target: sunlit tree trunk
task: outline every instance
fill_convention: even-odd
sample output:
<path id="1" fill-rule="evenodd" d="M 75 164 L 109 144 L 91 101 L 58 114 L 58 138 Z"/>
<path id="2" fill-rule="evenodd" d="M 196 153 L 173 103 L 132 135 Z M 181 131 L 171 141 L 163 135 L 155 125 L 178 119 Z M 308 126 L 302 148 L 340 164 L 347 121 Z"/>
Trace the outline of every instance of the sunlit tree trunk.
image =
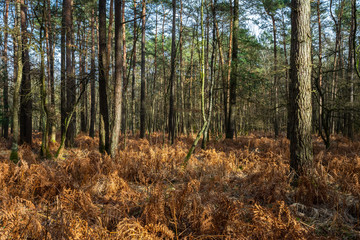
<path id="1" fill-rule="evenodd" d="M 122 99 L 122 63 L 121 44 L 122 40 L 121 31 L 121 10 L 122 0 L 115 0 L 115 92 L 114 103 L 115 107 L 114 118 L 114 122 L 112 132 L 110 151 L 111 157 L 115 157 L 116 152 L 118 144 L 121 127 L 121 121 Z"/>
<path id="2" fill-rule="evenodd" d="M 20 0 L 17 0 L 15 5 L 16 9 L 16 20 L 17 18 L 15 29 L 17 45 L 17 56 L 16 60 L 17 64 L 17 73 L 16 80 L 14 88 L 13 97 L 13 112 L 12 116 L 13 122 L 13 132 L 12 145 L 10 159 L 16 163 L 17 163 L 19 159 L 18 154 L 19 129 L 19 120 L 20 96 L 20 86 L 21 86 L 23 66 L 22 61 L 22 47 L 21 24 L 21 4 Z"/>
<path id="3" fill-rule="evenodd" d="M 4 68 L 3 77 L 3 81 L 4 85 L 3 92 L 3 102 L 4 112 L 2 126 L 2 136 L 7 139 L 8 138 L 9 124 L 9 113 L 8 92 L 9 81 L 8 72 L 8 53 L 7 55 L 8 47 L 8 21 L 9 5 L 9 1 L 11 0 L 6 0 L 5 3 L 4 24 L 5 29 L 4 34 L 4 47 L 3 51 L 4 65 L 3 70 Z"/>
<path id="4" fill-rule="evenodd" d="M 52 20 L 51 15 L 51 4 L 50 0 L 47 0 L 47 22 L 46 26 L 48 34 L 48 54 L 47 52 L 48 58 L 48 65 L 49 69 L 48 73 L 49 77 L 50 101 L 51 106 L 50 108 L 51 114 L 53 117 L 49 118 L 50 140 L 50 141 L 55 142 L 56 140 L 56 125 L 55 123 L 56 119 L 54 117 L 56 115 L 55 102 L 55 94 L 54 73 L 54 56 L 55 40 L 55 36 L 53 32 Z"/>
<path id="5" fill-rule="evenodd" d="M 291 5 L 291 28 L 292 26 L 291 34 L 290 79 L 291 77 L 290 94 L 290 101 L 292 121 L 290 144 L 290 169 L 296 173 L 293 184 L 296 185 L 298 176 L 308 173 L 312 167 L 312 151 L 311 128 L 312 113 L 311 96 L 311 41 L 310 18 L 310 1 L 306 0 L 292 0 Z"/>

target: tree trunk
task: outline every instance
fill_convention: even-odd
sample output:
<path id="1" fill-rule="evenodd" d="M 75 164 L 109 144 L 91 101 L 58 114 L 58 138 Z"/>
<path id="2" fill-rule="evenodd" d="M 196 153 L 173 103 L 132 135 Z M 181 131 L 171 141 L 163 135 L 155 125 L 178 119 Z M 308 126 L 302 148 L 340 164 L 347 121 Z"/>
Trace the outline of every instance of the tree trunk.
<path id="1" fill-rule="evenodd" d="M 127 122 L 127 113 L 128 115 L 127 108 L 127 88 L 128 84 L 127 63 L 127 56 L 126 51 L 127 53 L 126 42 L 126 25 L 122 23 L 121 30 L 122 50 L 122 58 L 121 62 L 122 74 L 122 82 L 123 86 L 122 91 L 122 110 L 121 125 L 122 131 L 125 135 L 126 134 Z M 125 21 L 125 1 L 122 1 L 121 17 L 120 21 L 124 23 Z"/>
<path id="2" fill-rule="evenodd" d="M 66 58 L 66 14 L 67 8 L 66 3 L 67 5 L 67 0 L 63 0 L 62 13 L 62 17 L 61 38 L 61 104 L 61 134 L 62 138 L 65 133 L 65 129 L 66 109 Z"/>
<path id="3" fill-rule="evenodd" d="M 134 0 L 134 16 L 133 33 L 133 49 L 132 76 L 131 98 L 132 113 L 131 124 L 132 133 L 133 135 L 135 134 L 136 126 L 136 116 L 135 95 L 135 82 L 136 64 L 136 60 L 137 53 L 136 53 L 137 33 L 137 28 L 136 13 L 136 9 L 137 5 L 136 0 Z"/>
<path id="4" fill-rule="evenodd" d="M 53 32 L 53 30 L 51 18 L 51 4 L 50 0 L 48 0 L 47 3 L 48 7 L 47 12 L 47 24 L 49 39 L 49 50 L 48 54 L 49 68 L 49 78 L 50 96 L 50 100 L 51 108 L 50 106 L 51 114 L 52 116 L 56 116 L 55 98 L 55 94 L 54 73 L 54 56 L 55 40 L 55 36 Z M 50 137 L 50 141 L 55 142 L 56 142 L 56 119 L 53 117 L 52 118 L 48 118 L 50 122 L 49 121 Z"/>
<path id="5" fill-rule="evenodd" d="M 2 136 L 7 139 L 8 138 L 9 124 L 9 113 L 8 92 L 8 88 L 9 84 L 8 75 L 8 58 L 7 54 L 8 48 L 8 21 L 9 5 L 9 1 L 11 0 L 6 0 L 5 3 L 4 25 L 5 26 L 4 37 L 4 47 L 3 51 L 4 63 L 3 82 L 4 80 L 3 97 L 3 102 L 4 112 L 2 126 Z"/>
<path id="6" fill-rule="evenodd" d="M 22 54 L 23 68 L 22 81 L 20 93 L 20 143 L 26 143 L 31 145 L 32 141 L 32 104 L 31 87 L 30 68 L 30 64 L 29 49 L 27 35 L 28 35 L 27 30 L 27 7 L 25 4 L 24 0 L 21 0 L 21 23 L 22 45 Z"/>
<path id="7" fill-rule="evenodd" d="M 76 87 L 75 78 L 73 70 L 72 46 L 73 38 L 72 10 L 73 4 L 73 0 L 64 0 L 64 7 L 63 11 L 64 17 L 66 44 L 66 103 L 66 115 L 69 115 L 75 103 L 76 93 Z M 66 136 L 66 146 L 71 147 L 73 146 L 76 132 L 76 114 L 70 121 Z"/>
<path id="8" fill-rule="evenodd" d="M 174 142 L 175 134 L 175 122 L 174 101 L 174 95 L 175 69 L 176 48 L 175 42 L 176 38 L 176 1 L 172 0 L 173 15 L 172 26 L 172 35 L 171 56 L 171 62 L 170 83 L 170 89 L 169 110 L 169 120 L 168 118 L 169 124 L 168 122 L 169 128 L 169 139 L 171 144 L 175 143 Z"/>
<path id="9" fill-rule="evenodd" d="M 22 47 L 21 24 L 21 4 L 20 0 L 16 0 L 16 20 L 17 18 L 15 29 L 16 33 L 17 47 L 17 59 L 16 57 L 17 65 L 17 73 L 13 96 L 13 133 L 12 146 L 10 158 L 13 162 L 17 163 L 19 159 L 18 156 L 18 152 L 19 130 L 19 120 L 20 96 L 20 89 L 22 78 L 23 65 L 22 60 Z"/>
<path id="10" fill-rule="evenodd" d="M 106 70 L 107 72 L 107 65 L 106 34 L 106 0 L 99 0 L 99 60 L 98 58 L 99 66 L 99 87 L 100 109 L 100 126 L 99 130 L 100 134 L 100 140 L 99 149 L 102 153 L 105 151 L 110 153 L 109 148 L 110 144 L 109 143 L 109 113 L 108 109 L 107 88 L 107 84 L 108 80 Z"/>
<path id="11" fill-rule="evenodd" d="M 292 0 L 291 5 L 292 12 L 291 13 L 291 41 L 290 76 L 291 80 L 290 91 L 290 98 L 292 122 L 290 144 L 290 167 L 291 171 L 295 171 L 295 178 L 293 183 L 296 187 L 298 176 L 308 173 L 311 169 L 312 165 L 312 152 L 311 129 L 312 112 L 311 97 L 311 41 L 310 18 L 310 1 L 306 0 Z"/>
<path id="12" fill-rule="evenodd" d="M 348 66 L 348 71 L 349 91 L 348 89 L 349 95 L 349 104 L 351 108 L 348 112 L 347 115 L 348 122 L 346 128 L 346 134 L 348 138 L 353 139 L 354 135 L 353 133 L 354 131 L 354 127 L 352 110 L 354 103 L 354 78 L 355 56 L 355 49 L 356 39 L 355 41 L 356 33 L 356 0 L 351 0 L 351 22 L 349 38 L 349 45 Z"/>
<path id="13" fill-rule="evenodd" d="M 179 55 L 180 67 L 180 77 L 181 97 L 181 110 L 182 108 L 181 115 L 181 132 L 186 135 L 187 133 L 185 115 L 185 108 L 186 110 L 185 101 L 185 92 L 184 85 L 185 79 L 184 70 L 183 51 L 183 22 L 182 24 L 183 19 L 182 14 L 183 16 L 183 4 L 182 0 L 180 0 L 180 7 L 181 5 L 180 12 L 180 24 L 179 33 L 180 37 L 179 42 L 179 49 L 180 57 Z"/>
<path id="14" fill-rule="evenodd" d="M 277 138 L 279 134 L 279 127 L 278 100 L 278 89 L 277 66 L 277 37 L 276 22 L 275 18 L 273 14 L 269 15 L 271 16 L 273 28 L 273 41 L 274 41 L 273 45 L 274 49 L 273 48 L 274 60 L 274 89 L 275 93 L 274 100 L 274 107 L 275 111 L 274 122 L 274 128 L 275 138 Z"/>
<path id="15" fill-rule="evenodd" d="M 45 36 L 47 36 L 47 29 L 43 27 L 46 23 L 46 19 L 45 10 L 44 8 L 42 18 L 43 18 L 43 22 L 41 23 L 40 32 L 40 53 L 41 57 L 40 70 L 40 82 L 41 80 L 40 86 L 41 108 L 41 121 L 42 141 L 40 155 L 46 158 L 50 157 L 50 154 L 48 146 L 48 139 L 49 127 L 47 102 L 46 89 L 45 63 L 45 55 L 43 47 L 43 30 L 45 30 Z"/>
<path id="16" fill-rule="evenodd" d="M 145 136 L 145 132 L 146 112 L 146 86 L 145 65 L 145 33 L 146 15 L 145 17 L 146 11 L 146 0 L 142 0 L 142 30 L 141 51 L 141 97 L 140 118 L 140 138 L 144 138 Z"/>
<path id="17" fill-rule="evenodd" d="M 117 149 L 121 127 L 121 121 L 122 99 L 122 63 L 121 44 L 122 40 L 121 31 L 121 17 L 122 13 L 121 12 L 122 0 L 115 0 L 115 96 L 114 100 L 115 108 L 114 117 L 114 121 L 111 140 L 110 153 L 112 157 L 116 157 L 115 156 Z"/>
<path id="18" fill-rule="evenodd" d="M 230 83 L 229 107 L 228 120 L 228 126 L 226 132 L 226 138 L 231 139 L 234 137 L 235 129 L 235 117 L 236 113 L 235 109 L 236 105 L 236 96 L 237 78 L 238 62 L 237 64 L 238 50 L 238 42 L 237 37 L 238 39 L 239 17 L 239 4 L 238 0 L 234 0 L 233 19 L 233 29 L 232 42 L 233 48 L 232 53 Z"/>
<path id="19" fill-rule="evenodd" d="M 197 144 L 201 137 L 204 133 L 207 128 L 208 124 L 208 119 L 206 118 L 205 109 L 205 63 L 204 59 L 205 55 L 205 43 L 204 34 L 203 17 L 204 13 L 203 12 L 204 4 L 203 0 L 201 0 L 201 17 L 200 21 L 201 27 L 201 41 L 200 48 L 201 46 L 200 55 L 200 68 L 201 90 L 201 108 L 203 124 L 187 154 L 185 158 L 183 163 L 183 167 L 186 167 L 189 160 Z M 210 100 L 210 108 L 211 106 L 211 98 Z M 209 113 L 209 118 L 211 114 L 212 113 Z"/>
<path id="20" fill-rule="evenodd" d="M 95 101 L 96 103 L 95 90 L 95 75 L 96 77 L 95 70 L 96 72 L 95 65 L 95 15 L 94 10 L 92 10 L 91 25 L 91 77 L 91 98 L 90 123 L 89 136 L 93 138 L 94 138 L 95 132 L 95 126 L 96 110 L 96 106 Z"/>

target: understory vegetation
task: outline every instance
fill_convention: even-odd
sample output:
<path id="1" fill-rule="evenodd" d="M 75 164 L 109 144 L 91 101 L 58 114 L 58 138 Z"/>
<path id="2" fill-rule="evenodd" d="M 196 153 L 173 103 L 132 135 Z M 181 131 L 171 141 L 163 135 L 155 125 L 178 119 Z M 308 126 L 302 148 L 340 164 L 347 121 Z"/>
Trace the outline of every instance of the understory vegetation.
<path id="1" fill-rule="evenodd" d="M 120 150 L 114 159 L 98 152 L 98 139 L 79 134 L 75 141 L 75 147 L 64 150 L 62 157 L 56 160 L 40 160 L 41 135 L 34 135 L 32 145 L 22 145 L 19 149 L 20 162 L 15 164 L 9 160 L 11 142 L 1 138 L 0 154 L 0 239 L 359 239 L 360 227 L 360 183 L 360 141 L 352 141 L 339 136 L 333 137 L 331 146 L 327 151 L 320 138 L 313 137 L 314 157 L 313 177 L 301 176 L 298 188 L 292 188 L 289 167 L 289 142 L 284 136 L 274 139 L 264 134 L 255 133 L 232 140 L 210 140 L 207 150 L 196 149 L 185 169 L 182 164 L 189 148 L 193 141 L 193 137 L 182 136 L 172 145 L 163 144 L 163 134 L 155 133 L 146 139 L 131 137 L 126 140 L 126 147 Z M 58 146 L 52 143 L 50 151 L 55 152 Z"/>

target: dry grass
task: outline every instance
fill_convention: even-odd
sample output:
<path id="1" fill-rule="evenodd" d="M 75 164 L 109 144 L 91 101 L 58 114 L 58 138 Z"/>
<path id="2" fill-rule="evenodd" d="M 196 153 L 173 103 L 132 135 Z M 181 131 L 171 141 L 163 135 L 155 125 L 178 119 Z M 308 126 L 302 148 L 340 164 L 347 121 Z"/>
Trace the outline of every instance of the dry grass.
<path id="1" fill-rule="evenodd" d="M 301 178 L 299 188 L 295 190 L 289 186 L 289 142 L 285 139 L 273 139 L 256 135 L 242 137 L 234 141 L 223 140 L 210 142 L 206 151 L 197 148 L 185 170 L 181 165 L 193 139 L 182 136 L 173 146 L 163 145 L 160 134 L 155 134 L 148 140 L 133 138 L 128 139 L 126 149 L 119 151 L 115 161 L 98 153 L 98 141 L 82 135 L 76 139 L 76 148 L 65 151 L 62 158 L 57 161 L 41 161 L 38 156 L 39 136 L 35 136 L 33 146 L 21 146 L 20 151 L 21 162 L 16 166 L 5 157 L 9 143 L 0 139 L 0 239 L 359 239 L 360 223 L 360 142 L 351 142 L 340 137 L 335 138 L 330 149 L 325 151 L 320 139 L 314 139 L 315 165 L 314 175 Z"/>

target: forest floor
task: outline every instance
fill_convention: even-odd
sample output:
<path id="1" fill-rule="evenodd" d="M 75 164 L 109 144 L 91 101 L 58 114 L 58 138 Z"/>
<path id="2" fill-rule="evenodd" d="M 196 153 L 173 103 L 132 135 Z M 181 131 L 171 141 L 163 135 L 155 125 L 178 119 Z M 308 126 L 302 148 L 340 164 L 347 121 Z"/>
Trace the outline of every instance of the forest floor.
<path id="1" fill-rule="evenodd" d="M 98 140 L 81 134 L 76 140 L 76 148 L 65 150 L 62 157 L 57 160 L 40 160 L 38 153 L 41 142 L 40 136 L 36 135 L 32 146 L 20 146 L 21 161 L 16 165 L 8 160 L 10 142 L 0 139 L 0 239 L 360 239 L 360 141 L 353 142 L 341 137 L 334 137 L 330 149 L 326 151 L 320 139 L 314 137 L 314 152 L 315 168 L 313 177 L 301 177 L 299 188 L 293 189 L 289 183 L 289 141 L 284 138 L 273 139 L 262 134 L 253 134 L 233 140 L 213 140 L 208 145 L 208 151 L 197 148 L 185 170 L 181 165 L 194 138 L 181 136 L 172 147 L 163 143 L 161 134 L 154 134 L 145 141 L 133 136 L 128 139 L 125 150 L 121 150 L 114 160 L 98 153 Z M 51 151 L 55 152 L 56 144 L 51 146 Z"/>

